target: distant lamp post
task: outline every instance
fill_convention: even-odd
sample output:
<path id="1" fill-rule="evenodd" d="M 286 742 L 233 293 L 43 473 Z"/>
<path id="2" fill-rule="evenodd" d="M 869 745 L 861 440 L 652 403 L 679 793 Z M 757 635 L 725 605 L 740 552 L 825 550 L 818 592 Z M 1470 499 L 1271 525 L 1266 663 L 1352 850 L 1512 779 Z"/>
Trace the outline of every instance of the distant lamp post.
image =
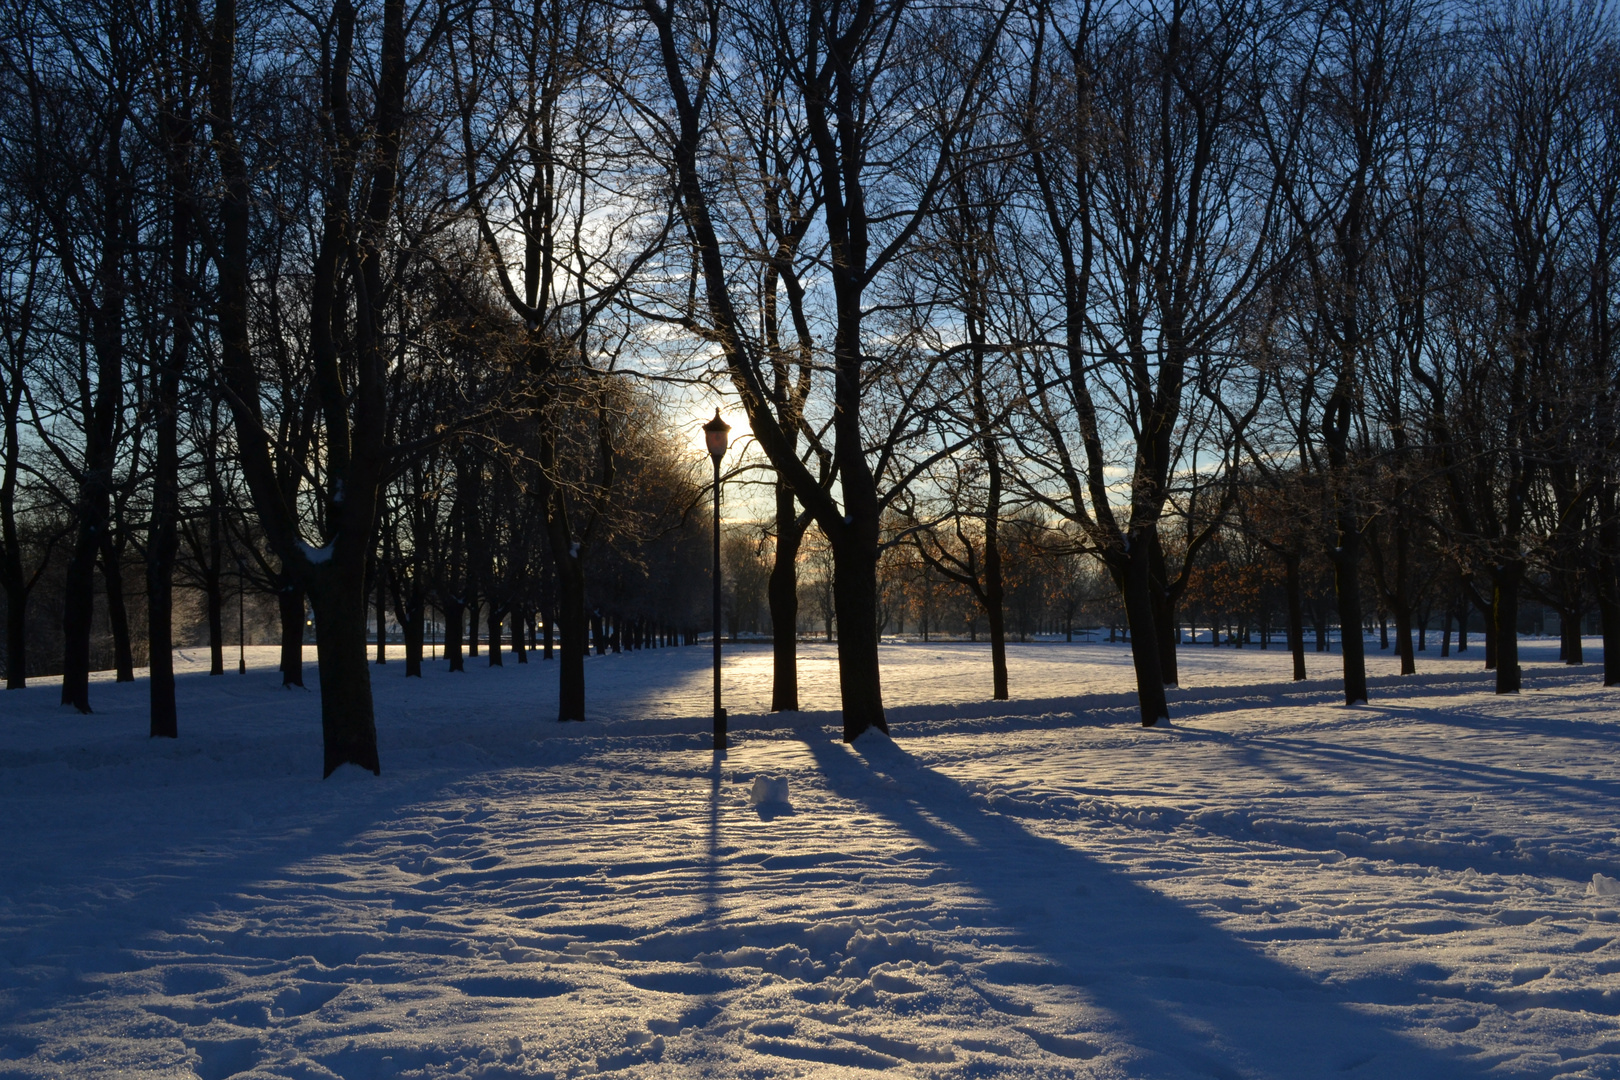
<path id="1" fill-rule="evenodd" d="M 713 693 L 714 743 L 716 750 L 725 748 L 727 727 L 725 710 L 722 705 L 721 688 L 721 578 L 720 547 L 721 461 L 727 449 L 730 426 L 723 421 L 717 408 L 714 418 L 703 426 L 707 448 L 713 464 L 714 487 L 713 588 Z"/>
<path id="2" fill-rule="evenodd" d="M 246 674 L 245 655 L 245 592 L 244 585 L 246 561 L 244 557 L 239 556 L 237 560 L 239 572 L 238 576 L 239 592 L 239 674 Z"/>

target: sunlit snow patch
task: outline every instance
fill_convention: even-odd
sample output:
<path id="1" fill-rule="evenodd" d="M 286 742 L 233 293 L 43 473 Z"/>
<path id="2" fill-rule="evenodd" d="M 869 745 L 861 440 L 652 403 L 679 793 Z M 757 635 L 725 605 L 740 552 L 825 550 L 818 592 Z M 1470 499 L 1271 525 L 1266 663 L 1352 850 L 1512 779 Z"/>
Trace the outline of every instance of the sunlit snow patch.
<path id="1" fill-rule="evenodd" d="M 755 778 L 750 793 L 750 803 L 757 805 L 769 804 L 786 805 L 789 801 L 788 778 L 761 775 Z"/>

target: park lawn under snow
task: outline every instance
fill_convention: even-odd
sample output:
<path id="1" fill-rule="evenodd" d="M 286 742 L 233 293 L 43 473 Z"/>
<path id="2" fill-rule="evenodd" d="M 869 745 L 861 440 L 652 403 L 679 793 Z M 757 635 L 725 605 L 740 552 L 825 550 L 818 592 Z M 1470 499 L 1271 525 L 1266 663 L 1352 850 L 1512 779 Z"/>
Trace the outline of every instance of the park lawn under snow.
<path id="1" fill-rule="evenodd" d="M 0 1077 L 89 1076 L 261 1077 L 830 1076 L 1365 1077 L 1620 1076 L 1620 897 L 1591 890 L 1594 874 L 1620 876 L 1620 718 L 1595 666 L 1560 667 L 1553 642 L 1525 642 L 1526 693 L 1497 699 L 1477 660 L 1420 655 L 1420 675 L 1397 677 L 1393 657 L 1373 654 L 1373 705 L 1343 707 L 1332 679 L 1339 656 L 1309 655 L 1314 681 L 1289 685 L 1286 652 L 1185 646 L 1168 728 L 1137 727 L 1127 650 L 1102 644 L 1012 646 L 1012 703 L 989 703 L 985 646 L 892 644 L 882 653 L 893 734 L 841 745 L 834 711 L 767 716 L 769 651 L 737 649 L 726 660 L 734 744 L 722 758 L 709 750 L 707 649 L 649 650 L 587 661 L 594 723 L 555 724 L 555 664 L 483 666 L 406 681 L 399 659 L 374 673 L 383 776 L 346 768 L 322 782 L 317 694 L 279 689 L 272 649 L 250 649 L 250 674 L 210 678 L 188 652 L 180 679 L 181 739 L 147 740 L 144 684 L 93 683 L 93 717 L 63 710 L 48 680 L 0 700 Z M 834 652 L 820 643 L 802 647 L 806 706 L 835 707 Z M 789 805 L 751 805 L 753 780 L 787 777 Z"/>

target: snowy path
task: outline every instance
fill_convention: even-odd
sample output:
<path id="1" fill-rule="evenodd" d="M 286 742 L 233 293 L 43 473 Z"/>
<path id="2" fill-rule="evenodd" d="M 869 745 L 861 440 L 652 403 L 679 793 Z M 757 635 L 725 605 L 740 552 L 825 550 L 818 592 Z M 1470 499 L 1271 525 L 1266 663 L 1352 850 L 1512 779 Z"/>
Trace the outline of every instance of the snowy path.
<path id="1" fill-rule="evenodd" d="M 684 648 L 589 660 L 595 724 L 558 728 L 551 668 L 538 662 L 407 681 L 398 662 L 376 671 L 383 777 L 347 770 L 320 782 L 317 695 L 279 690 L 270 649 L 251 651 L 249 676 L 184 674 L 180 741 L 145 739 L 144 685 L 93 684 L 94 717 L 62 712 L 49 684 L 0 697 L 0 1076 L 298 1077 L 775 1076 L 1421 1077 L 1620 1076 L 1620 896 L 1588 896 L 1593 873 L 1620 876 L 1620 717 L 1595 668 L 1551 664 L 1555 643 L 1526 642 L 1526 693 L 1497 700 L 1476 660 L 1420 658 L 1421 675 L 1403 680 L 1376 654 L 1372 707 L 1338 706 L 1331 681 L 1286 685 L 1286 653 L 1186 646 L 1169 729 L 1134 727 L 1127 651 L 1106 645 L 1013 647 L 1011 703 L 988 703 L 982 645 L 887 646 L 884 674 L 896 739 L 839 744 L 832 712 L 753 717 L 768 695 L 769 653 L 740 649 L 727 659 L 735 745 L 719 759 L 707 747 L 707 650 Z M 832 649 L 804 646 L 807 706 L 834 705 Z M 753 808 L 747 792 L 758 774 L 788 777 L 791 807 Z M 1329 673 L 1339 657 L 1310 656 L 1311 671 Z"/>

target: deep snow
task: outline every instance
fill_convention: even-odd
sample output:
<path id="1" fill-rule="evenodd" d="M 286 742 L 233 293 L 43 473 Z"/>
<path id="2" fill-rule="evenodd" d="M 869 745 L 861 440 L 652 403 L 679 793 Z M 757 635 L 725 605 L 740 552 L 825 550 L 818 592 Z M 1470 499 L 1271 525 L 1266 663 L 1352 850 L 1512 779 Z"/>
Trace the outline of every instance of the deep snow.
<path id="1" fill-rule="evenodd" d="M 270 1077 L 822 1076 L 1354 1077 L 1620 1075 L 1620 897 L 1592 891 L 1593 874 L 1620 877 L 1620 720 L 1596 668 L 1553 664 L 1556 642 L 1525 642 L 1526 693 L 1497 699 L 1475 649 L 1449 662 L 1421 653 L 1419 676 L 1399 678 L 1388 655 L 1372 655 L 1374 704 L 1344 708 L 1330 678 L 1290 686 L 1286 652 L 1185 646 L 1168 729 L 1136 727 L 1127 650 L 1102 644 L 1012 646 L 1012 703 L 990 703 L 984 646 L 891 644 L 882 658 L 895 738 L 839 744 L 834 712 L 763 717 L 771 660 L 763 648 L 732 651 L 726 673 L 734 746 L 718 759 L 709 749 L 707 648 L 662 649 L 588 660 L 593 723 L 555 725 L 554 664 L 483 666 L 406 681 L 399 660 L 375 671 L 383 776 L 348 768 L 321 782 L 317 694 L 279 689 L 273 649 L 250 649 L 250 674 L 206 677 L 199 654 L 181 658 L 179 741 L 146 739 L 145 684 L 92 683 L 93 717 L 64 711 L 48 681 L 0 697 L 0 1076 Z M 835 705 L 834 651 L 802 647 L 806 706 Z M 760 776 L 787 779 L 789 800 L 750 801 Z M 1312 674 L 1331 675 L 1340 657 L 1311 654 Z"/>

